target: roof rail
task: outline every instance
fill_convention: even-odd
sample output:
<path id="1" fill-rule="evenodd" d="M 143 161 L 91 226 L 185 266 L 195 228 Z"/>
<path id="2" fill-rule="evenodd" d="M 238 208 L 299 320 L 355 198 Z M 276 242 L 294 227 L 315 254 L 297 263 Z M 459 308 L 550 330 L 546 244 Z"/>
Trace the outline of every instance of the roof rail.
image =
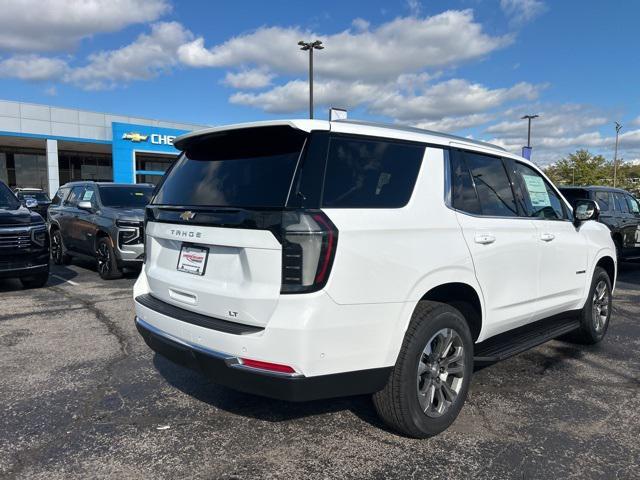
<path id="1" fill-rule="evenodd" d="M 375 127 L 407 132 L 431 135 L 451 140 L 474 144 L 480 146 L 494 148 L 502 151 L 506 151 L 506 149 L 497 145 L 481 141 L 459 136 L 413 127 L 394 124 L 390 124 L 366 121 L 346 119 L 332 120 L 332 122 L 339 123 L 343 123 Z"/>

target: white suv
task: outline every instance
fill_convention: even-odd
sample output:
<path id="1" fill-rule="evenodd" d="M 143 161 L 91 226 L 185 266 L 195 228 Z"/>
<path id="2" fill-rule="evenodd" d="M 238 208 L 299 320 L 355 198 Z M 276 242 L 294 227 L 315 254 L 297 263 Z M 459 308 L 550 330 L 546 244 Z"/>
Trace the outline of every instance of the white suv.
<path id="1" fill-rule="evenodd" d="M 290 120 L 253 123 L 207 129 L 179 137 L 174 144 L 184 152 L 164 178 L 146 212 L 146 262 L 134 289 L 137 328 L 150 348 L 180 364 L 199 369 L 217 383 L 246 392 L 295 401 L 370 393 L 383 421 L 406 436 L 427 437 L 443 431 L 455 420 L 466 398 L 474 365 L 498 361 L 562 334 L 587 343 L 599 342 L 608 330 L 617 256 L 607 227 L 595 221 L 599 209 L 592 200 L 579 201 L 575 212 L 548 179 L 532 163 L 485 143 L 422 130 L 349 121 Z"/>

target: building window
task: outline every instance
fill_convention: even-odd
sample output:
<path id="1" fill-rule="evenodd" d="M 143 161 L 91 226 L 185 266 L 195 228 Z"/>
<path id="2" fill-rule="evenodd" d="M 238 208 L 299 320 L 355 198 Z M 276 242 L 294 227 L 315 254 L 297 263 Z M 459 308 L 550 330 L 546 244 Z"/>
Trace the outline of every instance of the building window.
<path id="1" fill-rule="evenodd" d="M 46 154 L 44 150 L 15 148 L 7 147 L 0 147 L 0 179 L 7 184 L 10 188 L 21 187 L 30 187 L 46 189 L 48 187 Z"/>
<path id="2" fill-rule="evenodd" d="M 59 159 L 59 176 L 61 185 L 71 181 L 87 180 L 113 182 L 113 173 L 112 158 L 110 154 L 68 151 L 60 151 L 58 155 Z"/>
<path id="3" fill-rule="evenodd" d="M 136 183 L 150 183 L 155 185 L 159 183 L 164 173 L 171 165 L 175 161 L 177 157 L 173 155 L 151 154 L 136 152 L 135 156 L 136 176 Z"/>

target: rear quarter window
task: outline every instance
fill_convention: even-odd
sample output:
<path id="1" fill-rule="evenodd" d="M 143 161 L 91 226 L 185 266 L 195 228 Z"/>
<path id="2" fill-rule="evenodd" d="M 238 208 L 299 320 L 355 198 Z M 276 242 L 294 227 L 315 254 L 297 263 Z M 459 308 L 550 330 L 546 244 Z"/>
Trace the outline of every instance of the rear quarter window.
<path id="1" fill-rule="evenodd" d="M 154 204 L 162 205 L 228 207 L 283 207 L 287 199 L 298 160 L 308 134 L 288 127 L 276 126 L 234 130 L 205 136 L 193 142 L 165 176 L 153 201 Z"/>
<path id="2" fill-rule="evenodd" d="M 330 140 L 328 151 L 322 200 L 322 206 L 329 208 L 401 208 L 407 204 L 412 194 L 425 150 L 424 145 L 385 140 L 348 137 L 335 137 Z"/>

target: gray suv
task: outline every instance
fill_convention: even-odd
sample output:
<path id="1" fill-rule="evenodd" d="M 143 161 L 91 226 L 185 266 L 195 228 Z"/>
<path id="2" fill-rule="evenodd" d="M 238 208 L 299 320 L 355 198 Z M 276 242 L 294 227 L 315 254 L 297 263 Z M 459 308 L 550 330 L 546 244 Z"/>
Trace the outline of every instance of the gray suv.
<path id="1" fill-rule="evenodd" d="M 118 278 L 125 267 L 141 267 L 144 257 L 144 208 L 150 201 L 154 186 L 147 184 L 121 184 L 83 181 L 67 183 L 58 190 L 48 211 L 48 218 L 51 243 L 51 253 L 54 263 L 60 265 L 69 263 L 72 256 L 96 259 L 99 275 L 104 279 Z"/>

